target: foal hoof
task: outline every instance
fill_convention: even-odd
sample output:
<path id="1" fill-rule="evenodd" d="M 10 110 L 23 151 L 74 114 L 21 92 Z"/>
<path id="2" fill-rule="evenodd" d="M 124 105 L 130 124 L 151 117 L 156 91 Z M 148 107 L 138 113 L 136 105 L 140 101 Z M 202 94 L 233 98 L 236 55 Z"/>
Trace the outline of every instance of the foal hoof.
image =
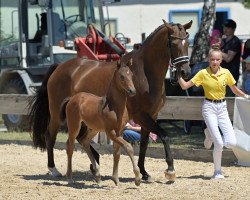
<path id="1" fill-rule="evenodd" d="M 117 178 L 112 177 L 112 180 L 115 184 L 117 187 L 119 184 L 119 179 Z"/>
<path id="2" fill-rule="evenodd" d="M 49 174 L 53 176 L 54 177 L 62 177 L 62 174 L 55 168 L 57 167 L 50 168 L 49 166 L 48 170 L 49 168 Z"/>
<path id="3" fill-rule="evenodd" d="M 141 179 L 142 178 L 139 177 L 135 178 L 135 184 L 136 186 L 140 186 L 141 180 Z"/>
<path id="4" fill-rule="evenodd" d="M 68 185 L 73 185 L 75 182 L 73 179 L 68 179 Z"/>
<path id="5" fill-rule="evenodd" d="M 97 183 L 98 185 L 101 181 L 101 176 L 95 176 L 95 180 Z"/>
<path id="6" fill-rule="evenodd" d="M 175 181 L 176 177 L 175 171 L 167 171 L 166 169 L 165 174 L 166 179 L 168 179 L 170 181 Z"/>

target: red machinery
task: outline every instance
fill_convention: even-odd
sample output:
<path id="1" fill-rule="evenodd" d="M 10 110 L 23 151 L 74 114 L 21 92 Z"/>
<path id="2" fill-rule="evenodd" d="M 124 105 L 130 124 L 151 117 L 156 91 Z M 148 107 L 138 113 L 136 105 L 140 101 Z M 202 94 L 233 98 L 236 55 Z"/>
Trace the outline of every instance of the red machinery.
<path id="1" fill-rule="evenodd" d="M 79 57 L 86 57 L 90 59 L 97 60 L 107 61 L 118 60 L 123 54 L 127 53 L 126 49 L 125 48 L 116 38 L 112 37 L 108 37 L 100 31 L 95 28 L 91 23 L 88 27 L 88 30 L 89 34 L 85 37 L 79 37 L 75 38 L 75 43 L 77 48 L 78 56 Z"/>

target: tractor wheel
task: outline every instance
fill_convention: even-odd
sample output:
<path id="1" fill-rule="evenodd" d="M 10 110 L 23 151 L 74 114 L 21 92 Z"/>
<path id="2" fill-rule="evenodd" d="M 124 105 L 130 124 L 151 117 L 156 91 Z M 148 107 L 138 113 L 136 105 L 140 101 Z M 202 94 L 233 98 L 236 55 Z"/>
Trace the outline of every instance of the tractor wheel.
<path id="1" fill-rule="evenodd" d="M 28 125 L 29 123 L 28 116 L 24 115 L 6 114 L 3 114 L 2 116 L 4 123 L 8 130 L 9 131 L 28 131 Z M 5 94 L 25 94 L 27 93 L 24 85 L 22 80 L 18 79 L 14 79 L 16 80 L 11 80 L 4 88 L 2 93 Z"/>

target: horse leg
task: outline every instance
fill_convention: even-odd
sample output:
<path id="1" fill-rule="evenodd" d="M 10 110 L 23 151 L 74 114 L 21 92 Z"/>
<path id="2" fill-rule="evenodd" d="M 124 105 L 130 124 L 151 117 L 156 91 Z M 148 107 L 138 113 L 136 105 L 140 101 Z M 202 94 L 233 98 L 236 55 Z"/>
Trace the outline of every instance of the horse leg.
<path id="1" fill-rule="evenodd" d="M 175 181 L 176 177 L 175 169 L 174 168 L 173 159 L 170 147 L 170 139 L 168 135 L 167 137 L 167 133 L 163 130 L 159 133 L 161 134 L 157 134 L 160 138 L 164 146 L 166 158 L 166 161 L 168 165 L 168 167 L 165 172 L 165 177 L 170 181 Z"/>
<path id="2" fill-rule="evenodd" d="M 145 114 L 140 116 L 139 124 L 143 127 L 142 131 L 142 135 L 140 147 L 139 161 L 138 164 L 139 167 L 145 178 L 147 177 L 147 173 L 145 170 L 144 166 L 145 156 L 146 150 L 148 145 L 145 143 L 148 143 L 148 134 L 150 134 L 144 130 L 148 130 L 158 135 L 163 143 L 165 151 L 166 159 L 168 166 L 167 170 L 165 172 L 165 176 L 169 181 L 173 181 L 177 178 L 175 173 L 173 159 L 170 147 L 170 139 L 167 134 L 165 130 L 160 127 L 149 115 Z M 144 137 L 144 135 L 147 135 L 147 137 Z M 146 180 L 148 179 L 143 179 Z"/>
<path id="3" fill-rule="evenodd" d="M 77 140 L 81 145 L 81 141 L 84 136 L 85 138 L 85 136 L 87 132 L 87 127 L 86 125 L 82 123 L 82 125 L 79 133 L 76 139 L 77 139 Z M 90 143 L 90 147 L 93 157 L 94 155 L 94 158 L 99 165 L 100 154 L 99 156 L 99 154 L 92 146 Z M 90 169 L 92 172 L 93 174 L 94 172 L 93 166 L 91 163 L 90 165 Z"/>
<path id="4" fill-rule="evenodd" d="M 120 157 L 120 153 L 121 153 L 120 149 L 120 145 L 118 143 L 114 142 L 113 145 L 113 172 L 112 179 L 117 186 L 119 183 L 118 172 L 118 168 Z"/>
<path id="5" fill-rule="evenodd" d="M 144 165 L 145 161 L 146 151 L 148 147 L 149 137 L 149 132 L 145 131 L 142 127 L 141 132 L 140 148 L 139 153 L 138 166 L 140 170 L 140 172 L 142 175 L 142 180 L 144 180 L 150 182 L 152 181 L 151 177 L 146 171 Z"/>
<path id="6" fill-rule="evenodd" d="M 81 143 L 83 148 L 86 152 L 91 162 L 91 171 L 93 175 L 94 176 L 97 183 L 100 183 L 101 180 L 100 169 L 99 163 L 95 160 L 95 158 L 92 153 L 90 144 L 92 139 L 97 133 L 96 131 L 92 131 L 88 129 L 86 135 L 86 137 L 82 138 Z"/>
<path id="7" fill-rule="evenodd" d="M 62 175 L 57 169 L 55 166 L 54 159 L 54 147 L 56 139 L 57 134 L 60 127 L 60 123 L 56 122 L 55 120 L 51 119 L 49 123 L 49 125 L 48 129 L 46 133 L 46 145 L 47 149 L 48 163 L 48 168 L 50 172 L 50 174 L 54 177 L 61 177 Z"/>
<path id="8" fill-rule="evenodd" d="M 135 185 L 138 186 L 139 186 L 141 181 L 140 174 L 138 166 L 137 166 L 134 158 L 134 154 L 133 147 L 132 148 L 131 144 L 126 141 L 120 136 L 117 137 L 115 132 L 113 131 L 112 131 L 108 133 L 108 135 L 110 138 L 124 149 L 130 158 L 133 166 L 133 171 L 135 175 Z M 118 169 L 113 169 L 116 170 L 118 171 Z M 116 167 L 118 168 L 118 164 Z"/>

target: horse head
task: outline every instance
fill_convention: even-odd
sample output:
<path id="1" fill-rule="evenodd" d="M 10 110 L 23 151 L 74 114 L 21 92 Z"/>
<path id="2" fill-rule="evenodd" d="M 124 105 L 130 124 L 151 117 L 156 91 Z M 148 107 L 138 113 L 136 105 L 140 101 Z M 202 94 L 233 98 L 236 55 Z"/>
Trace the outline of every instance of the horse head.
<path id="1" fill-rule="evenodd" d="M 192 20 L 188 23 L 184 25 L 178 24 L 169 24 L 163 19 L 165 26 L 168 30 L 168 45 L 170 50 L 171 64 L 171 74 L 176 81 L 179 77 L 188 78 L 191 72 L 191 70 L 189 64 L 188 50 L 189 42 L 188 40 L 189 34 L 185 31 L 190 28 L 192 24 Z"/>
<path id="2" fill-rule="evenodd" d="M 127 63 L 126 65 L 125 63 L 118 60 L 117 63 L 117 74 L 119 75 L 115 77 L 119 80 L 117 82 L 121 88 L 125 90 L 130 97 L 134 96 L 136 94 L 136 90 L 132 79 L 133 75 L 133 74 L 129 67 L 132 65 L 132 59 L 130 59 Z"/>

